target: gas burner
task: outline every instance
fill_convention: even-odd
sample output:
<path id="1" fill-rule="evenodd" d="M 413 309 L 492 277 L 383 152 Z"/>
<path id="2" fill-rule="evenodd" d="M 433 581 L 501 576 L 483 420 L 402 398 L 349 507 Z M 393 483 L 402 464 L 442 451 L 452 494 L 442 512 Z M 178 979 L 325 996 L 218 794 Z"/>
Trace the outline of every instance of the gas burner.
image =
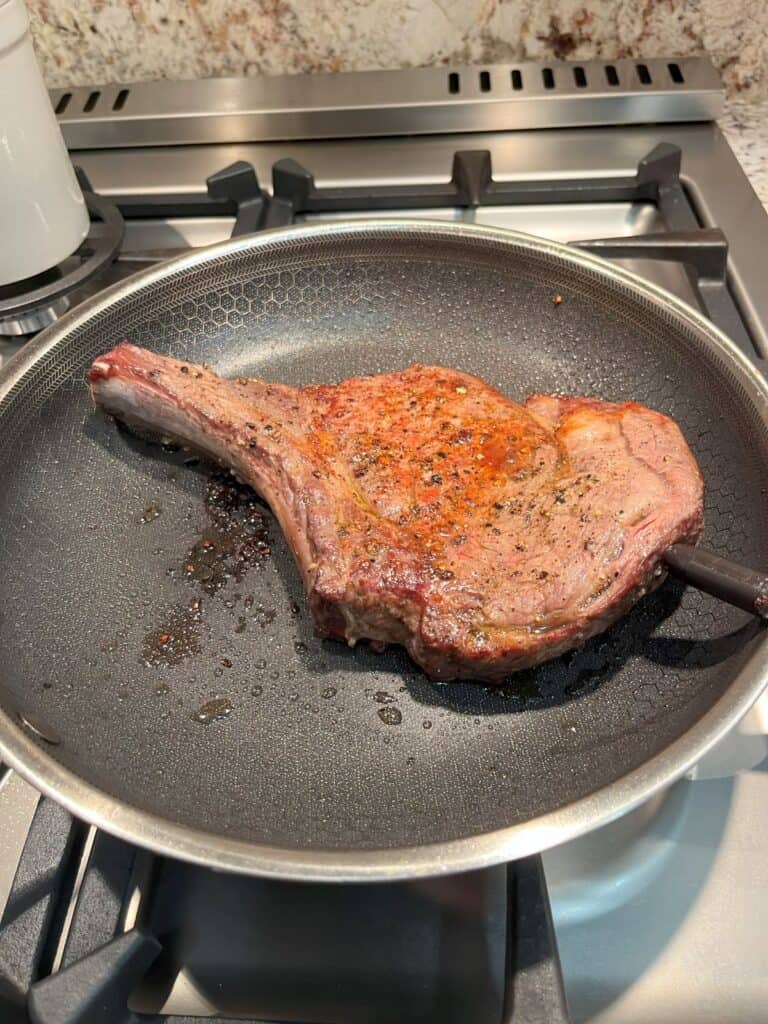
<path id="1" fill-rule="evenodd" d="M 80 169 L 76 169 L 78 179 L 91 220 L 91 227 L 87 236 L 72 255 L 51 269 L 27 279 L 0 288 L 0 335 L 19 336 L 31 334 L 53 323 L 69 309 L 71 293 L 106 269 L 117 257 L 124 236 L 124 222 L 121 213 L 114 204 L 93 192 L 86 176 Z"/>

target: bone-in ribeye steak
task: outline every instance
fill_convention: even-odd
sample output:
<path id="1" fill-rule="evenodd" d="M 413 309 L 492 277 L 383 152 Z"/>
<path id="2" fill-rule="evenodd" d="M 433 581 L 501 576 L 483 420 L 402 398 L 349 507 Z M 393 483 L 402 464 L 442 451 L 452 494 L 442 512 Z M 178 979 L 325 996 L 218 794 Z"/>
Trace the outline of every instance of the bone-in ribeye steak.
<path id="1" fill-rule="evenodd" d="M 293 387 L 251 379 L 226 380 L 209 371 L 123 343 L 95 360 L 88 376 L 95 400 L 119 418 L 209 454 L 255 488 L 271 506 L 293 550 L 309 596 L 309 605 L 318 635 L 349 642 L 366 637 L 378 645 L 398 642 L 432 677 L 501 680 L 511 672 L 551 659 L 607 627 L 661 578 L 663 552 L 674 542 L 695 542 L 702 528 L 703 485 L 699 469 L 676 423 L 636 403 L 613 404 L 592 399 L 535 395 L 519 406 L 473 375 L 429 365 L 327 385 Z"/>

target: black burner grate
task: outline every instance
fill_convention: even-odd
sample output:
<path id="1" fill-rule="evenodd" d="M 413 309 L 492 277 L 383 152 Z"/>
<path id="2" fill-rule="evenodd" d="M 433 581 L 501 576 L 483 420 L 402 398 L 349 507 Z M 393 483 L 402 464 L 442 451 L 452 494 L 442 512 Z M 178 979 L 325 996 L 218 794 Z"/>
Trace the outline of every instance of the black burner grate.
<path id="1" fill-rule="evenodd" d="M 572 244 L 608 258 L 657 260 L 679 263 L 684 267 L 700 309 L 753 359 L 758 354 L 730 291 L 727 278 L 728 241 L 718 228 L 701 228 L 680 176 L 682 151 L 674 145 L 662 142 L 639 161 L 635 175 L 627 176 L 500 182 L 494 179 L 490 152 L 482 149 L 455 152 L 450 180 L 442 183 L 329 187 L 317 188 L 312 173 L 292 159 L 280 160 L 273 165 L 271 195 L 261 187 L 253 166 L 240 160 L 208 178 L 208 194 L 119 195 L 112 198 L 126 218 L 236 215 L 233 235 L 286 226 L 305 215 L 367 211 L 372 213 L 406 209 L 414 211 L 450 207 L 466 208 L 508 205 L 649 201 L 655 204 L 667 227 L 664 233 L 581 241 Z"/>

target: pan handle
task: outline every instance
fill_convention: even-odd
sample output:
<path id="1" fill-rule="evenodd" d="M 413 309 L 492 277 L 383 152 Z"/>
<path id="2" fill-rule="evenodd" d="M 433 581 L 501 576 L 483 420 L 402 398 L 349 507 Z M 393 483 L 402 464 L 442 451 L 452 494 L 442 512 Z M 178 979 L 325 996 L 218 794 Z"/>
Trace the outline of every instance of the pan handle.
<path id="1" fill-rule="evenodd" d="M 666 566 L 670 573 L 697 588 L 719 599 L 743 609 L 764 619 L 768 619 L 768 575 L 756 571 L 725 559 L 705 550 L 686 544 L 675 544 L 669 548 L 665 555 Z"/>

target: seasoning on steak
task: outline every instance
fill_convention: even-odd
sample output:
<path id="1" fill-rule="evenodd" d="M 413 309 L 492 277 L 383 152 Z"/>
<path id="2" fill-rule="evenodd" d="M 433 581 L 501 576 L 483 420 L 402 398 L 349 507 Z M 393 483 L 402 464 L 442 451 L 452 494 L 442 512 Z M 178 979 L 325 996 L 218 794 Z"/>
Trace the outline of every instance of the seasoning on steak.
<path id="1" fill-rule="evenodd" d="M 587 398 L 532 396 L 521 406 L 469 374 L 439 367 L 413 366 L 404 371 L 300 388 L 250 379 L 225 380 L 204 367 L 179 362 L 124 343 L 95 361 L 88 375 L 94 399 L 120 419 L 208 454 L 255 488 L 271 506 L 284 531 L 304 579 L 317 634 L 350 643 L 366 637 L 376 645 L 403 644 L 428 674 L 439 679 L 470 678 L 499 682 L 510 673 L 554 657 L 607 627 L 663 577 L 663 552 L 675 542 L 696 542 L 702 527 L 703 486 L 698 467 L 676 423 L 636 403 L 613 404 Z"/>

